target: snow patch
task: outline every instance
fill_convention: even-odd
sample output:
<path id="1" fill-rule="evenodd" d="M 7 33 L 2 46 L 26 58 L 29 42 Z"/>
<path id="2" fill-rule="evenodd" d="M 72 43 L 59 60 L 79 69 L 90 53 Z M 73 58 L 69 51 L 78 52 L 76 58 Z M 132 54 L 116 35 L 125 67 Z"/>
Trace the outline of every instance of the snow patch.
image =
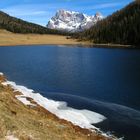
<path id="1" fill-rule="evenodd" d="M 68 107 L 66 102 L 55 101 L 50 99 L 48 99 L 44 97 L 39 93 L 35 93 L 34 91 L 23 86 L 18 85 L 14 82 L 8 81 L 1 83 L 4 85 L 9 85 L 16 91 L 18 91 L 22 93 L 24 95 L 16 96 L 18 100 L 20 100 L 23 104 L 28 105 L 33 105 L 24 97 L 27 97 L 32 98 L 35 102 L 49 111 L 57 116 L 62 119 L 64 119 L 73 123 L 74 124 L 79 126 L 83 128 L 91 129 L 95 129 L 100 130 L 92 125 L 100 122 L 106 119 L 106 117 L 102 115 L 92 111 L 84 109 L 82 110 L 75 109 L 70 107 Z"/>
<path id="2" fill-rule="evenodd" d="M 0 76 L 3 76 L 4 74 L 0 72 Z"/>
<path id="3" fill-rule="evenodd" d="M 26 99 L 28 98 L 22 95 L 16 95 L 16 98 L 24 104 L 27 105 L 32 106 L 36 106 L 37 105 L 33 104 L 28 100 Z"/>
<path id="4" fill-rule="evenodd" d="M 10 135 L 5 137 L 6 139 L 7 140 L 20 140 L 12 135 Z"/>
<path id="5" fill-rule="evenodd" d="M 47 25 L 47 28 L 60 30 L 64 30 L 72 32 L 84 31 L 82 30 L 87 29 L 89 28 L 95 24 L 100 20 L 104 18 L 103 17 L 100 13 L 96 13 L 95 16 L 89 16 L 85 14 L 77 12 L 64 10 L 58 10 L 55 15 L 56 16 L 53 16 L 50 20 Z"/>

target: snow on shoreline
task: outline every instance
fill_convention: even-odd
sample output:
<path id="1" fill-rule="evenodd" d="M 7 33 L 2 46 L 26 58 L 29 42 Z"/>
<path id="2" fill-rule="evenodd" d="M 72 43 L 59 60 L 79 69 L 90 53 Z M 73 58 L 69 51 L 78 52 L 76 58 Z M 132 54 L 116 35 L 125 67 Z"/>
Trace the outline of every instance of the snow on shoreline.
<path id="1" fill-rule="evenodd" d="M 4 74 L 0 72 L 0 76 L 3 76 Z"/>
<path id="2" fill-rule="evenodd" d="M 22 93 L 24 95 L 16 95 L 16 98 L 24 104 L 27 105 L 33 105 L 34 107 L 34 104 L 30 103 L 31 102 L 27 100 L 26 97 L 32 98 L 37 104 L 43 107 L 49 111 L 54 114 L 61 119 L 63 119 L 71 122 L 76 125 L 80 126 L 82 128 L 93 129 L 100 130 L 92 125 L 93 124 L 95 124 L 101 122 L 106 119 L 106 117 L 102 115 L 92 111 L 84 109 L 82 110 L 75 109 L 70 107 L 68 107 L 66 102 L 55 101 L 50 99 L 48 99 L 44 97 L 39 93 L 35 93 L 34 91 L 23 86 L 18 85 L 14 82 L 8 81 L 1 83 L 6 86 L 6 85 L 10 85 L 15 91 L 18 91 Z"/>

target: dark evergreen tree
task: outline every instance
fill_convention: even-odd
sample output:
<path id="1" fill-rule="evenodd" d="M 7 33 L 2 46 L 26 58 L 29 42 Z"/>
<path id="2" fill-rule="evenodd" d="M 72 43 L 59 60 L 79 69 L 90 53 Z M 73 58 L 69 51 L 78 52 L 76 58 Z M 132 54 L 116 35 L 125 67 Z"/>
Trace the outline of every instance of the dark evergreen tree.
<path id="1" fill-rule="evenodd" d="M 140 0 L 137 0 L 131 3 L 127 6 L 119 11 L 116 12 L 110 16 L 109 16 L 101 21 L 100 21 L 95 25 L 89 29 L 83 32 L 73 35 L 76 39 L 77 38 L 84 40 L 90 40 L 91 42 L 98 43 L 108 43 L 134 45 L 139 46 L 140 44 Z"/>
<path id="2" fill-rule="evenodd" d="M 1 11 L 0 12 L 0 29 L 5 29 L 12 32 L 17 33 L 32 33 L 47 34 L 55 34 L 68 35 L 69 33 L 64 32 L 56 30 L 50 29 L 47 28 L 40 25 L 35 24 L 33 23 L 27 22 L 23 20 L 13 17 Z"/>

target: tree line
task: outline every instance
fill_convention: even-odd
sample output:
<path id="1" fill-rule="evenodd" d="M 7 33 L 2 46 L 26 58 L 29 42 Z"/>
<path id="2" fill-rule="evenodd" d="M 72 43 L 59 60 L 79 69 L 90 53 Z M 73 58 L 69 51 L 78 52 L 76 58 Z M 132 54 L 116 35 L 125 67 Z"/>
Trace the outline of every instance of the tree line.
<path id="1" fill-rule="evenodd" d="M 74 38 L 77 38 L 81 40 L 89 40 L 94 43 L 106 43 L 123 44 L 136 45 L 136 46 L 140 45 L 140 0 L 137 0 L 131 3 L 127 6 L 119 11 L 116 12 L 104 19 L 100 21 L 95 25 L 89 29 L 83 32 L 78 33 L 73 35 Z"/>
<path id="2" fill-rule="evenodd" d="M 1 11 L 0 12 L 0 29 L 5 29 L 11 32 L 16 33 L 24 33 L 22 34 L 31 33 L 46 34 L 55 34 L 66 35 L 69 34 L 63 31 L 60 31 L 51 29 L 44 27 L 43 26 L 28 22 L 25 21 L 11 16 Z"/>

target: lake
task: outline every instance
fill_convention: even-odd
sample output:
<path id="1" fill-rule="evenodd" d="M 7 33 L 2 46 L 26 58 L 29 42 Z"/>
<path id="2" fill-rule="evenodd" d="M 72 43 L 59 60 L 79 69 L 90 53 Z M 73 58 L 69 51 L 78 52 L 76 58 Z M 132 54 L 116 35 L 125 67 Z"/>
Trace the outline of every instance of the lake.
<path id="1" fill-rule="evenodd" d="M 140 50 L 136 49 L 120 49 L 98 48 L 84 48 L 77 46 L 53 46 L 47 45 L 41 46 L 30 46 L 0 47 L 0 71 L 7 75 L 8 80 L 14 81 L 18 84 L 28 87 L 48 98 L 59 101 L 63 101 L 67 102 L 69 106 L 78 109 L 87 109 L 104 115 L 107 119 L 100 123 L 94 125 L 99 128 L 105 132 L 114 134 L 119 137 L 124 137 L 125 140 L 140 140 L 140 71 Z"/>

